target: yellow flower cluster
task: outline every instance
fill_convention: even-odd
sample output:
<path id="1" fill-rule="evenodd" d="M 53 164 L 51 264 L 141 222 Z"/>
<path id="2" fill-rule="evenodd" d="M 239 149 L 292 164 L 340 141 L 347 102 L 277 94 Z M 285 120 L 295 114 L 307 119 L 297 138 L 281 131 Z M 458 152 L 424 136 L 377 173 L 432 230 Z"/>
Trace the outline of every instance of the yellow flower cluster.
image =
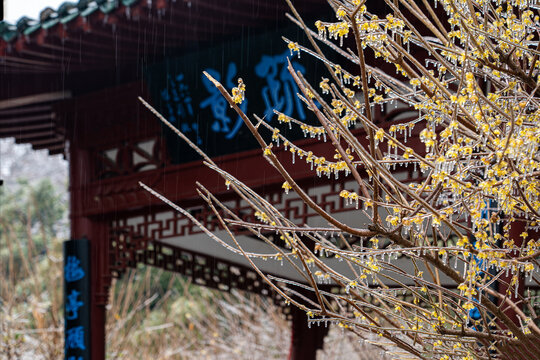
<path id="1" fill-rule="evenodd" d="M 407 301 L 391 303 L 391 289 L 377 289 L 378 301 L 385 301 L 404 330 L 419 336 L 427 331 L 439 331 L 441 327 L 467 328 L 470 320 L 469 309 L 484 309 L 480 303 L 488 282 L 496 281 L 493 272 L 508 272 L 511 279 L 509 292 L 516 291 L 523 275 L 531 276 L 536 269 L 534 261 L 540 250 L 540 242 L 534 234 L 540 223 L 540 66 L 536 35 L 540 24 L 537 12 L 528 10 L 529 3 L 521 0 L 499 1 L 437 0 L 449 18 L 432 37 L 421 37 L 399 14 L 399 9 L 382 19 L 363 8 L 354 15 L 354 1 L 340 2 L 335 10 L 338 21 L 334 23 L 317 21 L 315 25 L 321 38 L 341 40 L 354 29 L 360 37 L 359 50 L 369 47 L 375 55 L 395 65 L 396 78 L 368 66 L 357 54 L 347 53 L 348 60 L 361 65 L 358 75 L 348 72 L 346 67 L 325 60 L 331 70 L 330 79 L 322 78 L 317 89 L 304 90 L 304 100 L 316 99 L 322 104 L 315 112 L 326 119 L 323 127 L 301 122 L 277 111 L 278 122 L 299 127 L 306 137 L 336 140 L 348 153 L 336 152 L 332 161 L 292 144 L 278 130 L 268 125 L 274 146 L 281 144 L 292 156 L 306 161 L 319 176 L 346 175 L 357 169 L 365 182 L 359 191 L 339 190 L 340 203 L 359 205 L 363 201 L 362 216 L 366 215 L 374 224 L 366 228 L 377 233 L 352 242 L 351 250 L 327 250 L 330 246 L 317 244 L 319 252 L 333 253 L 339 261 L 349 261 L 358 275 L 353 279 L 346 277 L 342 286 L 350 290 L 372 284 L 364 279 L 371 275 L 374 285 L 391 271 L 386 260 L 397 253 L 401 256 L 426 260 L 436 267 L 443 263 L 445 274 L 454 271 L 458 293 L 438 292 L 436 287 L 423 279 L 418 268 L 413 279 L 416 285 L 407 289 Z M 458 342 L 446 337 L 427 340 L 435 359 L 447 352 L 441 359 L 470 358 L 471 341 Z M 526 228 L 518 238 L 510 236 L 512 223 L 522 221 Z M 378 330 L 375 320 L 365 321 L 355 314 L 355 321 Z M 416 59 L 409 46 L 427 52 L 426 59 Z M 330 279 L 326 269 L 313 272 L 319 281 Z M 288 42 L 291 53 L 303 49 L 297 43 Z M 288 247 L 294 245 L 290 236 L 281 234 Z M 267 224 L 271 221 L 263 212 L 256 217 Z M 286 193 L 292 188 L 287 181 L 281 186 Z M 378 121 L 388 113 L 393 122 Z M 273 154 L 270 146 L 263 150 L 266 156 Z M 362 195 L 367 191 L 373 197 L 369 200 Z M 341 242 L 325 237 L 333 245 Z M 352 188 L 346 181 L 342 188 Z M 400 111 L 392 112 L 392 104 Z"/>
<path id="2" fill-rule="evenodd" d="M 356 206 L 357 209 L 359 205 L 359 197 L 357 193 L 355 192 L 350 192 L 346 190 L 342 190 L 339 195 L 341 197 L 345 199 L 345 201 L 347 204 L 355 202 Z"/>
<path id="3" fill-rule="evenodd" d="M 232 95 L 233 101 L 237 104 L 241 104 L 245 98 L 245 91 L 246 87 L 241 78 L 239 78 L 238 81 L 238 86 L 233 88 L 232 91 Z"/>
<path id="4" fill-rule="evenodd" d="M 287 195 L 289 191 L 290 190 L 292 189 L 292 187 L 286 180 L 282 185 L 282 187 L 284 190 Z"/>

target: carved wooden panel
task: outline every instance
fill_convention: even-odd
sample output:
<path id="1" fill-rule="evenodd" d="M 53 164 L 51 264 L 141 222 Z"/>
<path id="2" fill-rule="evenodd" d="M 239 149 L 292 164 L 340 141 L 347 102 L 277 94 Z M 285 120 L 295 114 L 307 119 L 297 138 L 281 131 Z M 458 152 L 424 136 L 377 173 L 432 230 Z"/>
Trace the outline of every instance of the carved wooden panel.
<path id="1" fill-rule="evenodd" d="M 95 157 L 96 165 L 96 171 L 95 178 L 100 179 L 104 179 L 119 176 L 128 175 L 143 171 L 159 169 L 165 165 L 163 142 L 157 136 L 151 138 L 125 141 L 116 146 L 96 151 Z"/>

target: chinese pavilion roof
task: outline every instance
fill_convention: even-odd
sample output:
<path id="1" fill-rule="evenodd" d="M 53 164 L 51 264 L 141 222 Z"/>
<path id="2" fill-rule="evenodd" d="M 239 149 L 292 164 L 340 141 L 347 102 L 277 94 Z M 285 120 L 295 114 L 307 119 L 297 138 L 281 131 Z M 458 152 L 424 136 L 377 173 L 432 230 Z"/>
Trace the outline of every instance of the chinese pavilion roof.
<path id="1" fill-rule="evenodd" d="M 47 149 L 52 153 L 62 153 L 65 145 L 63 130 L 55 120 L 54 104 L 64 99 L 122 84 L 141 80 L 141 69 L 168 56 L 178 55 L 190 50 L 208 46 L 224 39 L 248 35 L 256 28 L 276 29 L 277 33 L 285 20 L 286 4 L 284 0 L 81 0 L 77 2 L 65 2 L 58 9 L 46 8 L 42 10 L 38 19 L 23 17 L 14 24 L 0 21 L 0 72 L 2 79 L 0 90 L 0 137 L 15 137 L 17 142 L 30 143 L 36 149 Z M 321 3 L 323 9 L 328 9 L 323 0 L 295 0 L 295 6 L 305 14 L 313 13 L 314 3 Z"/>
<path id="2" fill-rule="evenodd" d="M 207 0 L 81 0 L 77 2 L 65 2 L 56 11 L 49 7 L 42 10 L 38 20 L 22 17 L 14 24 L 0 21 L 0 52 L 3 73 L 16 72 L 62 72 L 69 65 L 69 72 L 114 66 L 132 60 L 137 60 L 143 54 L 148 57 L 161 56 L 169 49 L 183 49 L 226 36 L 241 33 L 242 29 L 272 25 L 277 25 L 284 20 L 284 14 L 287 9 L 285 1 L 264 0 L 260 1 L 244 0 L 225 1 Z M 306 4 L 318 2 L 322 4 L 323 0 L 295 0 L 295 5 L 306 12 Z"/>

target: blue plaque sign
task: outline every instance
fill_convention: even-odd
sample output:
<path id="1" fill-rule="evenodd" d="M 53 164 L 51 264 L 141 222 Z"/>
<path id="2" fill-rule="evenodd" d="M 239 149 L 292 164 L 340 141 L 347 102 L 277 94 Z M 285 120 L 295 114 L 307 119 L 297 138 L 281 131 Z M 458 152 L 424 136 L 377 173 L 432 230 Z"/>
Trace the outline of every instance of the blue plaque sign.
<path id="1" fill-rule="evenodd" d="M 64 307 L 65 329 L 65 360 L 86 360 L 90 359 L 90 275 L 89 254 L 90 248 L 88 239 L 79 239 L 64 242 Z"/>
<path id="2" fill-rule="evenodd" d="M 254 113 L 276 126 L 277 116 L 273 113 L 274 109 L 284 114 L 309 123 L 309 112 L 297 95 L 299 90 L 287 68 L 289 59 L 296 70 L 306 75 L 308 80 L 319 82 L 323 68 L 320 62 L 307 56 L 299 59 L 296 52 L 292 53 L 282 39 L 281 34 L 294 41 L 303 41 L 303 32 L 296 28 L 289 28 L 272 31 L 254 36 L 246 35 L 237 40 L 228 41 L 175 58 L 168 58 L 165 62 L 150 67 L 147 72 L 147 78 L 152 96 L 152 102 L 168 120 L 211 156 L 221 155 L 256 148 L 257 144 L 242 120 L 229 105 L 212 83 L 203 74 L 204 70 L 220 82 L 229 91 L 238 84 L 237 80 L 241 77 L 246 87 L 246 99 L 239 105 L 248 116 Z M 166 141 L 173 163 L 181 163 L 199 159 L 198 155 L 177 139 L 171 131 L 165 130 Z M 282 134 L 292 139 L 303 137 L 302 131 L 296 127 L 280 129 Z M 314 117 L 311 122 L 316 125 Z"/>

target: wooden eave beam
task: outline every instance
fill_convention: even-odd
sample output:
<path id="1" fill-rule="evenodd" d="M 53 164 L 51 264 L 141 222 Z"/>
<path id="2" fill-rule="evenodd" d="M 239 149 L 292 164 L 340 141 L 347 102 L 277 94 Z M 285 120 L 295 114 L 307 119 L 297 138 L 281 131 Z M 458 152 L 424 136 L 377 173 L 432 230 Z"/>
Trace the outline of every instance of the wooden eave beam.
<path id="1" fill-rule="evenodd" d="M 123 12 L 117 12 L 115 19 L 117 25 L 137 31 L 141 29 L 125 25 L 130 22 L 141 23 L 153 27 L 158 26 L 167 26 L 172 30 L 176 30 L 181 33 L 185 32 L 185 26 L 196 26 L 195 31 L 199 33 L 207 33 L 212 35 L 216 35 L 214 31 L 210 30 L 208 24 L 213 21 L 219 16 L 224 14 L 218 12 L 207 15 L 201 15 L 195 12 L 190 11 L 186 17 L 186 11 L 179 12 L 175 7 L 170 7 L 170 15 L 161 18 L 156 14 L 151 14 L 151 17 L 147 14 L 141 15 L 138 19 L 128 18 L 124 15 L 122 19 L 118 18 Z M 229 17 L 225 17 L 219 23 L 234 27 L 240 27 L 252 25 L 259 25 L 261 20 L 245 23 L 252 18 L 251 14 L 243 19 L 232 19 Z M 94 18 L 92 17 L 88 20 L 92 33 L 96 25 L 103 28 L 105 24 L 103 21 L 105 18 L 104 14 L 101 14 Z M 182 25 L 178 26 L 170 20 L 165 20 L 166 17 L 176 19 Z M 174 38 L 176 35 L 171 35 L 171 31 L 168 31 L 167 38 Z M 137 9 L 131 8 L 132 13 Z"/>
<path id="2" fill-rule="evenodd" d="M 29 142 L 35 150 L 39 150 L 60 145 L 64 146 L 64 141 L 66 141 L 62 138 L 57 137 L 53 138 L 39 140 Z"/>
<path id="3" fill-rule="evenodd" d="M 0 119 L 3 117 L 16 115 L 33 113 L 42 112 L 50 112 L 52 111 L 52 107 L 47 105 L 41 105 L 39 106 L 29 106 L 21 108 L 12 109 L 6 110 L 0 110 Z"/>
<path id="4" fill-rule="evenodd" d="M 56 73 L 56 70 L 49 70 L 26 65 L 17 64 L 12 63 L 0 64 L 0 74 L 22 74 L 20 73 L 29 74 L 47 74 Z"/>
<path id="5" fill-rule="evenodd" d="M 62 154 L 64 153 L 65 147 L 64 143 L 63 143 L 61 144 L 60 144 L 48 147 L 49 155 L 55 155 Z"/>
<path id="6" fill-rule="evenodd" d="M 16 142 L 30 142 L 34 143 L 34 141 L 38 141 L 44 139 L 49 139 L 54 137 L 58 134 L 54 130 L 48 130 L 36 132 L 18 134 L 13 136 L 16 140 Z"/>
<path id="7" fill-rule="evenodd" d="M 25 50 L 23 53 L 25 59 L 30 60 L 39 59 L 40 56 L 51 58 L 50 65 L 51 63 L 52 68 L 56 70 L 56 72 L 60 72 L 67 68 L 71 71 L 84 70 L 89 67 L 97 67 L 107 65 L 107 62 L 103 61 L 99 61 L 94 59 L 86 59 L 79 62 L 78 56 L 75 60 L 71 55 L 65 56 L 57 56 L 49 54 L 41 49 L 42 51 Z M 88 66 L 80 66 L 84 64 Z"/>
<path id="8" fill-rule="evenodd" d="M 235 7 L 223 7 L 210 2 L 197 2 L 196 7 L 208 9 L 217 14 L 223 14 L 232 15 L 244 18 L 249 18 L 253 19 L 254 15 L 253 11 L 250 11 L 249 7 L 257 7 L 259 11 L 256 15 L 258 19 L 262 18 L 267 19 L 275 19 L 275 15 L 281 13 L 283 17 L 283 20 L 285 20 L 284 12 L 289 9 L 285 6 L 282 6 L 279 1 L 269 2 L 255 2 L 251 0 L 246 1 L 237 1 Z M 282 3 L 285 4 L 284 0 Z"/>
<path id="9" fill-rule="evenodd" d="M 4 127 L 5 126 L 20 126 L 29 125 L 36 122 L 40 123 L 47 122 L 52 122 L 53 120 L 51 114 L 45 115 L 38 115 L 22 117 L 15 117 L 3 119 L 0 119 L 0 126 Z"/>
<path id="10" fill-rule="evenodd" d="M 60 46 L 54 47 L 60 52 L 57 54 L 52 53 L 49 51 L 44 51 L 44 48 L 47 48 L 48 39 L 54 38 L 61 42 L 70 39 L 62 34 L 66 32 L 59 33 L 58 31 L 53 31 L 41 37 L 37 40 L 32 37 L 26 39 L 22 38 L 18 39 L 15 48 L 18 53 L 22 55 L 20 58 L 30 61 L 41 61 L 45 59 L 49 65 L 58 70 L 67 65 L 73 66 L 74 64 L 71 57 L 65 55 L 66 49 Z M 103 65 L 101 60 L 101 62 L 94 60 L 86 60 L 88 57 L 92 57 L 91 55 L 87 56 L 85 55 L 85 63 L 95 66 Z"/>
<path id="11" fill-rule="evenodd" d="M 129 44 L 127 43 L 142 45 L 145 40 L 144 37 L 139 38 L 144 32 L 154 30 L 152 29 L 141 29 L 131 26 L 118 24 L 115 32 L 108 26 L 103 26 L 99 28 L 95 28 L 89 33 L 85 35 L 86 37 L 97 36 L 109 39 L 112 43 L 114 40 L 116 47 L 120 44 Z M 181 42 L 191 37 L 187 36 L 178 36 L 170 34 L 165 35 L 160 30 L 159 33 L 152 34 L 145 39 L 147 39 L 146 44 L 154 46 L 163 44 L 165 38 L 169 44 L 174 41 L 178 41 Z M 126 30 L 129 32 L 119 31 L 121 30 Z M 129 47 L 133 49 L 133 46 Z"/>
<path id="12" fill-rule="evenodd" d="M 55 92 L 43 93 L 27 96 L 17 98 L 13 98 L 4 100 L 0 100 L 0 110 L 24 106 L 34 104 L 49 102 L 71 98 L 71 93 L 68 89 L 68 91 L 59 91 Z"/>
<path id="13" fill-rule="evenodd" d="M 22 55 L 28 55 L 23 57 L 27 59 L 46 60 L 54 60 L 49 64 L 54 65 L 61 64 L 66 59 L 57 55 L 51 54 L 47 52 L 43 51 L 39 51 L 33 50 L 26 44 L 16 51 Z"/>
<path id="14" fill-rule="evenodd" d="M 6 137 L 13 136 L 17 136 L 18 134 L 33 133 L 37 131 L 45 130 L 49 129 L 51 130 L 55 129 L 55 123 L 41 123 L 34 125 L 14 126 L 6 127 L 2 126 L 0 129 L 0 136 Z"/>
<path id="15" fill-rule="evenodd" d="M 50 70 L 57 69 L 57 67 L 49 62 L 44 62 L 44 61 L 28 59 L 20 57 L 8 55 L 2 55 L 4 56 L 0 56 L 0 61 L 10 62 L 15 63 L 32 66 L 39 68 L 46 69 Z M 0 66 L 2 65 L 0 62 Z"/>
<path id="16" fill-rule="evenodd" d="M 68 54 L 77 55 L 81 55 L 81 47 L 82 43 L 78 40 L 69 37 L 65 39 L 63 44 L 60 39 L 53 37 L 48 37 L 45 42 L 38 44 L 35 42 L 30 42 L 26 44 L 33 49 L 45 48 L 60 52 L 64 52 Z M 91 56 L 92 52 L 88 51 L 89 52 L 85 52 L 85 56 Z M 94 56 L 99 58 L 103 55 L 94 55 Z"/>
<path id="17" fill-rule="evenodd" d="M 45 47 L 60 51 L 66 51 L 78 57 L 88 58 L 87 57 L 95 58 L 97 63 L 101 59 L 107 59 L 114 60 L 116 56 L 112 55 L 113 48 L 108 45 L 104 45 L 103 41 L 89 41 L 87 33 L 80 32 L 77 34 L 72 32 L 69 37 L 62 39 L 52 36 L 47 37 L 42 43 L 32 43 L 32 46 L 39 47 Z M 117 47 L 124 53 L 128 52 L 133 54 L 133 46 L 123 46 L 121 45 Z M 101 51 L 92 51 L 91 49 L 103 50 Z M 81 53 L 81 49 L 87 50 Z"/>
<path id="18" fill-rule="evenodd" d="M 120 50 L 122 54 L 143 54 L 136 45 L 142 45 L 142 42 L 138 39 L 132 36 L 126 37 L 126 34 L 116 33 L 113 33 L 110 29 L 104 28 L 99 29 L 94 27 L 90 33 L 84 33 L 78 32 L 81 36 L 81 40 L 79 40 L 80 46 L 83 47 L 88 46 L 100 48 L 104 50 L 110 50 L 112 54 L 116 49 Z M 78 34 L 71 34 L 73 39 Z M 73 41 L 77 43 L 77 39 Z"/>
<path id="19" fill-rule="evenodd" d="M 197 28 L 209 33 L 215 34 L 214 30 L 210 30 L 210 25 L 232 28 L 240 28 L 248 26 L 260 26 L 264 19 L 271 19 L 275 16 L 265 15 L 262 18 L 254 19 L 252 15 L 247 15 L 231 16 L 219 11 L 208 11 L 203 14 L 193 11 L 186 14 L 186 12 L 180 12 L 178 9 L 172 8 L 167 16 L 160 18 L 156 15 L 151 18 L 146 17 L 142 21 L 159 24 L 171 25 L 174 26 L 176 20 L 183 25 L 197 26 Z M 216 19 L 220 20 L 216 24 Z"/>
<path id="20" fill-rule="evenodd" d="M 15 58 L 9 57 L 11 58 L 2 57 L 4 58 L 0 58 L 0 71 L 20 69 L 21 70 L 28 70 L 31 72 L 57 72 L 57 69 L 49 66 L 39 66 L 25 63 L 24 61 L 22 64 L 19 58 Z"/>

